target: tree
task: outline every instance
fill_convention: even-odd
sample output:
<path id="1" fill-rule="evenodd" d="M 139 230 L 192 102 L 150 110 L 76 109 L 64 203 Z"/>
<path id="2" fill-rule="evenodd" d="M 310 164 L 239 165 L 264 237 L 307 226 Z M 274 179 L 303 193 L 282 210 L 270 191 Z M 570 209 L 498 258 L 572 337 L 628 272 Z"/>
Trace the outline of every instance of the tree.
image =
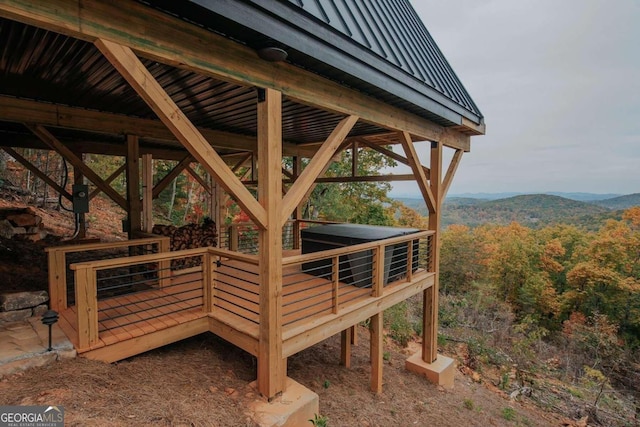
<path id="1" fill-rule="evenodd" d="M 307 203 L 305 210 L 305 217 L 312 219 L 320 218 L 332 221 L 384 225 L 394 225 L 392 212 L 389 208 L 390 202 L 387 194 L 391 187 L 388 182 L 350 182 L 342 183 L 318 184 L 313 191 Z M 380 175 L 380 171 L 386 168 L 395 166 L 395 161 L 377 151 L 359 148 L 357 174 L 363 176 L 371 176 Z M 329 167 L 325 175 L 329 177 L 342 177 L 347 176 L 351 173 L 353 150 L 345 150 Z"/>
<path id="2" fill-rule="evenodd" d="M 485 266 L 483 262 L 485 255 L 484 245 L 477 235 L 467 227 L 462 225 L 452 225 L 445 230 L 442 234 L 441 240 L 440 263 L 440 279 L 441 289 L 443 293 L 456 293 L 461 294 L 469 291 L 473 282 L 479 279 L 485 271 Z"/>

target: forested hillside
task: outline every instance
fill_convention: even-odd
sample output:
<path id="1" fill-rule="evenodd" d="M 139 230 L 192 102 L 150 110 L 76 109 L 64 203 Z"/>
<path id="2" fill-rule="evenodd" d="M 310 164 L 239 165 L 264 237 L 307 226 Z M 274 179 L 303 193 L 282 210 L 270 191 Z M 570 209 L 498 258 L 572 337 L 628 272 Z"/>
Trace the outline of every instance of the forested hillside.
<path id="1" fill-rule="evenodd" d="M 485 224 L 506 225 L 515 221 L 527 226 L 535 228 L 540 228 L 547 225 L 564 223 L 585 227 L 591 230 L 597 230 L 606 219 L 620 219 L 621 212 L 613 210 L 615 205 L 606 208 L 603 204 L 607 201 L 589 202 L 582 202 L 554 195 L 544 194 L 522 195 L 500 199 L 492 200 L 469 198 L 449 198 L 445 200 L 442 217 L 442 222 L 445 227 L 454 224 L 460 224 L 474 227 Z M 401 198 L 401 202 L 417 211 L 422 215 L 427 215 L 425 203 L 419 199 L 413 199 Z M 627 203 L 620 203 L 623 209 L 627 207 Z M 631 202 L 634 198 L 628 198 L 627 201 Z"/>
<path id="2" fill-rule="evenodd" d="M 452 198 L 445 201 L 441 239 L 440 284 L 440 328 L 439 345 L 444 352 L 457 357 L 462 371 L 475 381 L 482 382 L 514 399 L 527 399 L 546 410 L 562 413 L 572 419 L 587 418 L 590 424 L 611 425 L 634 425 L 640 417 L 640 281 L 640 206 L 621 211 L 610 210 L 626 203 L 635 203 L 637 194 L 597 203 L 586 203 L 552 195 L 521 195 L 498 200 L 482 200 L 471 198 Z M 422 199 L 389 199 L 390 184 L 384 183 L 318 184 L 303 209 L 304 218 L 347 222 L 428 228 L 427 212 Z M 185 222 L 200 222 L 206 213 L 206 194 L 191 173 L 183 173 L 160 193 L 154 204 L 154 221 L 181 225 Z M 417 340 L 421 333 L 421 298 L 414 298 L 385 311 L 385 327 L 389 337 L 404 346 Z M 27 195 L 32 203 L 46 205 L 53 195 L 38 179 L 5 157 L 1 178 Z M 395 163 L 376 152 L 358 149 L 358 175 L 374 175 Z M 23 150 L 23 155 L 53 175 L 69 174 L 58 158 L 31 150 Z M 106 180 L 122 165 L 122 158 L 92 156 L 84 160 Z M 326 172 L 326 176 L 343 176 L 351 172 L 351 150 L 347 150 Z M 249 218 L 229 199 L 223 206 L 223 223 L 244 222 Z M 168 174 L 177 162 L 155 161 L 155 183 Z M 123 179 L 117 177 L 110 180 L 117 191 L 124 193 Z M 247 168 L 238 167 L 238 177 L 247 174 Z M 192 172 L 204 178 L 203 171 L 196 166 Z M 472 409 L 476 403 L 465 401 L 465 408 Z M 284 168 L 292 168 L 288 158 L 283 163 Z M 89 227 L 95 219 L 90 212 L 88 216 Z"/>
<path id="3" fill-rule="evenodd" d="M 640 193 L 631 194 L 622 196 L 593 202 L 594 204 L 605 207 L 611 209 L 627 209 L 634 206 L 640 206 Z"/>

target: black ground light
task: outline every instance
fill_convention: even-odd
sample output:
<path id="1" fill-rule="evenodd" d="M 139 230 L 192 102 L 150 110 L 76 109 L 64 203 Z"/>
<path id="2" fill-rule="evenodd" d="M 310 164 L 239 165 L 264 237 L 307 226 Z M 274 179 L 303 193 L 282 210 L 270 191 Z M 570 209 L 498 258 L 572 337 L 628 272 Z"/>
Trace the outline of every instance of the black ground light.
<path id="1" fill-rule="evenodd" d="M 52 351 L 52 326 L 58 321 L 59 317 L 58 313 L 53 310 L 47 310 L 43 315 L 41 320 L 43 324 L 49 326 L 49 336 L 48 347 L 47 351 Z"/>

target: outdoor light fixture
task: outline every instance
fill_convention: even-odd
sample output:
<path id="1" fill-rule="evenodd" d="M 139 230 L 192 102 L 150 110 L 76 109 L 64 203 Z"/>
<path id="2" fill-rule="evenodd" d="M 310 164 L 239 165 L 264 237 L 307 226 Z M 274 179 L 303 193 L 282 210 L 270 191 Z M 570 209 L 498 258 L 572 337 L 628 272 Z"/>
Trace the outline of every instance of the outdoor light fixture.
<path id="1" fill-rule="evenodd" d="M 47 351 L 52 351 L 52 326 L 58 321 L 59 317 L 57 312 L 53 310 L 47 310 L 43 315 L 41 320 L 43 324 L 49 326 L 49 336 L 48 347 Z"/>
<path id="2" fill-rule="evenodd" d="M 286 60 L 288 53 L 283 49 L 279 47 L 271 45 L 267 45 L 257 50 L 258 56 L 262 59 L 271 62 L 280 62 Z"/>

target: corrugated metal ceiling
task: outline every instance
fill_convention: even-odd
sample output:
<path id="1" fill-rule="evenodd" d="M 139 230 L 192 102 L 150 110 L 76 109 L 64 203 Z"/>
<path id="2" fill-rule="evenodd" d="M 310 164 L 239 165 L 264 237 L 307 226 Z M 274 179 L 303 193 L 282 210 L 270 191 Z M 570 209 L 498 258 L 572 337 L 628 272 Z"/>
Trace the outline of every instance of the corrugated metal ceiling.
<path id="1" fill-rule="evenodd" d="M 155 115 L 138 95 L 92 44 L 55 33 L 5 19 L 0 19 L 0 40 L 4 41 L 0 46 L 0 94 L 138 117 L 156 119 Z M 148 60 L 143 60 L 144 64 L 195 126 L 247 135 L 257 135 L 256 89 L 235 85 Z M 293 102 L 286 98 L 283 102 L 283 135 L 285 140 L 296 143 L 317 142 L 325 139 L 342 117 L 338 115 Z M 382 132 L 380 128 L 361 122 L 354 127 L 350 135 L 363 135 Z"/>

